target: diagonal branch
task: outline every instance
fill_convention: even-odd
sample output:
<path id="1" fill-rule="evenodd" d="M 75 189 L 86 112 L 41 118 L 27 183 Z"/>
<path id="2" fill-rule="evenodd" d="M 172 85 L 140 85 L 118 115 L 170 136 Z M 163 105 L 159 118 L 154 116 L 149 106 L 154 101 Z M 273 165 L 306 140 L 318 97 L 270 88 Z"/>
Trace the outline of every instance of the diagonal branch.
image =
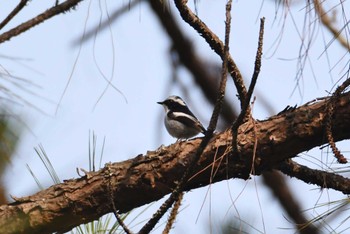
<path id="1" fill-rule="evenodd" d="M 82 1 L 83 0 L 66 0 L 66 1 L 49 9 L 33 18 L 27 21 L 8 31 L 0 35 L 0 44 L 11 39 L 11 38 L 16 36 L 43 22 L 46 20 L 51 18 L 57 15 L 65 12 L 73 8 L 78 5 L 78 3 Z"/>
<path id="2" fill-rule="evenodd" d="M 24 8 L 22 7 L 25 7 L 28 1 L 29 0 L 21 0 L 19 3 L 13 10 L 0 24 L 0 30 L 12 20 L 18 13 L 19 12 Z"/>
<path id="3" fill-rule="evenodd" d="M 263 173 L 263 179 L 265 184 L 269 187 L 271 191 L 278 200 L 285 210 L 289 216 L 293 220 L 297 230 L 301 234 L 315 234 L 319 233 L 318 229 L 317 229 L 313 223 L 312 223 L 306 218 L 301 206 L 289 188 L 287 183 L 283 174 L 275 170 L 271 170 L 273 171 L 268 171 Z"/>

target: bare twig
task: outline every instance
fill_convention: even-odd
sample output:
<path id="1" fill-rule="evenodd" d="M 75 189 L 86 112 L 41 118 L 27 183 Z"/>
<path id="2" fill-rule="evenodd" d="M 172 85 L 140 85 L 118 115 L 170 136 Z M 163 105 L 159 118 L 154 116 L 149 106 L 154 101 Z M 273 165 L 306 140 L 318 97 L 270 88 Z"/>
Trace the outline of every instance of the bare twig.
<path id="1" fill-rule="evenodd" d="M 258 47 L 256 55 L 255 64 L 254 70 L 251 82 L 249 87 L 248 90 L 247 96 L 244 104 L 242 112 L 247 111 L 249 107 L 249 103 L 251 98 L 260 72 L 261 66 L 261 60 L 263 52 L 263 43 L 264 29 L 265 17 L 264 17 L 260 19 L 260 27 L 258 43 Z"/>
<path id="2" fill-rule="evenodd" d="M 230 15 L 232 1 L 229 0 L 226 5 L 226 11 L 225 32 L 225 40 L 223 56 L 222 69 L 222 75 L 220 83 L 218 98 L 217 98 L 216 102 L 208 129 L 208 131 L 215 132 L 213 131 L 217 128 L 216 127 L 220 112 L 222 108 L 222 104 L 224 99 L 227 80 L 227 72 L 229 56 L 229 39 L 230 35 L 231 19 L 231 13 Z"/>
<path id="3" fill-rule="evenodd" d="M 250 116 L 249 104 L 252 94 L 254 90 L 257 79 L 260 72 L 263 42 L 264 26 L 265 18 L 261 18 L 260 25 L 259 37 L 258 42 L 258 46 L 255 63 L 254 74 L 253 72 L 252 80 L 249 87 L 248 92 L 245 99 L 241 101 L 241 111 L 234 123 L 232 125 L 231 129 L 233 137 L 232 138 L 232 148 L 233 154 L 236 152 L 237 148 L 237 139 L 238 131 L 237 131 L 240 125 L 246 120 L 246 116 Z M 252 121 L 254 121 L 253 118 Z"/>
<path id="4" fill-rule="evenodd" d="M 13 19 L 18 13 L 19 12 L 21 11 L 28 1 L 29 0 L 21 0 L 19 3 L 13 10 L 0 24 L 0 30 L 12 20 L 10 19 Z"/>
<path id="5" fill-rule="evenodd" d="M 11 38 L 20 34 L 37 25 L 43 22 L 48 19 L 65 12 L 71 9 L 77 5 L 78 3 L 82 1 L 83 0 L 66 0 L 66 1 L 49 9 L 33 18 L 27 21 L 8 31 L 0 35 L 0 43 L 2 43 L 6 41 L 11 39 Z"/>
<path id="6" fill-rule="evenodd" d="M 175 3 L 184 21 L 193 27 L 198 33 L 198 34 L 202 36 L 213 50 L 220 56 L 223 61 L 224 59 L 224 46 L 223 42 L 219 39 L 217 35 L 208 28 L 203 21 L 202 21 L 188 8 L 186 4 L 187 0 L 175 0 Z M 228 63 L 228 70 L 233 79 L 235 85 L 238 93 L 238 95 L 241 101 L 241 107 L 243 104 L 242 100 L 246 100 L 245 99 L 247 92 L 246 88 L 244 84 L 243 78 L 237 66 L 231 56 L 229 55 L 227 59 Z"/>
<path id="7" fill-rule="evenodd" d="M 246 116 L 251 114 L 250 113 L 249 108 L 249 103 L 256 84 L 260 71 L 261 65 L 261 61 L 263 45 L 263 41 L 264 27 L 265 19 L 263 16 L 260 21 L 260 27 L 258 43 L 258 47 L 255 61 L 255 65 L 253 74 L 252 78 L 246 97 L 242 102 L 243 102 L 242 109 L 239 115 L 234 123 L 232 127 L 233 132 L 236 132 L 238 128 L 243 122 L 244 121 Z"/>

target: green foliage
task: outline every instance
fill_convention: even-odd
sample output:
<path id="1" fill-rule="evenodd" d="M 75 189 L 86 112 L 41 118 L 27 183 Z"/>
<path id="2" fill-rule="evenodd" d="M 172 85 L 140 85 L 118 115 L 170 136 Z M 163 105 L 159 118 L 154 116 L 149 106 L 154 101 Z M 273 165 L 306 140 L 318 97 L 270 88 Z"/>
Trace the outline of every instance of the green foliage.
<path id="1" fill-rule="evenodd" d="M 7 198 L 6 200 L 7 195 L 5 191 L 5 186 L 3 185 L 2 178 L 8 165 L 10 164 L 11 158 L 14 154 L 14 152 L 18 143 L 18 137 L 20 130 L 14 123 L 12 118 L 8 117 L 10 116 L 4 109 L 0 109 L 0 204 L 4 204 L 7 203 Z"/>
<path id="2" fill-rule="evenodd" d="M 3 175 L 7 165 L 11 162 L 11 158 L 16 147 L 18 142 L 18 139 L 19 129 L 15 127 L 14 123 L 11 120 L 4 110 L 0 110 L 0 176 Z"/>

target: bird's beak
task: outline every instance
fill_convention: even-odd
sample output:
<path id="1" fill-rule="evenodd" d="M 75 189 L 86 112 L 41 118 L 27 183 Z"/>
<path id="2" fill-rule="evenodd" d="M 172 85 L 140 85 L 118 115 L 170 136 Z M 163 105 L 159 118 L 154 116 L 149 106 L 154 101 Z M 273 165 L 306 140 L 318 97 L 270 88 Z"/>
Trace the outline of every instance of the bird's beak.
<path id="1" fill-rule="evenodd" d="M 163 105 L 165 103 L 163 102 L 157 102 L 158 104 Z"/>

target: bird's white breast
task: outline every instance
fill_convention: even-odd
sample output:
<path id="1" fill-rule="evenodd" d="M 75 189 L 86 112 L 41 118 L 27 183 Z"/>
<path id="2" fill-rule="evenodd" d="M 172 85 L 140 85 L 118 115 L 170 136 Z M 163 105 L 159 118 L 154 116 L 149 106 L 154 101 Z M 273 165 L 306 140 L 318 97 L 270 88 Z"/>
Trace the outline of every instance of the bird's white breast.
<path id="1" fill-rule="evenodd" d="M 170 135 L 176 138 L 181 139 L 187 139 L 199 134 L 199 132 L 197 128 L 193 128 L 186 125 L 176 120 L 174 120 L 166 116 L 165 120 L 164 121 L 166 128 Z"/>

